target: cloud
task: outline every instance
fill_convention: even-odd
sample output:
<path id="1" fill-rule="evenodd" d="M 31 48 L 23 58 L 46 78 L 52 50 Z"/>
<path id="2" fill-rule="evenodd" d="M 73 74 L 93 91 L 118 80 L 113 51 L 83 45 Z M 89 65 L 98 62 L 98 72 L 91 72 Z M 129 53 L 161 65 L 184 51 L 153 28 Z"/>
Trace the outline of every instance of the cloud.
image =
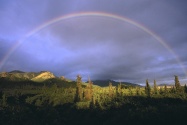
<path id="1" fill-rule="evenodd" d="M 143 83 L 148 77 L 151 81 L 155 78 L 159 80 L 168 79 L 175 75 L 185 76 L 181 67 L 176 60 L 175 56 L 173 55 L 155 39 L 141 29 L 131 24 L 122 21 L 104 17 L 97 17 L 87 16 L 85 17 L 81 17 L 73 18 L 61 21 L 43 29 L 24 40 L 22 45 L 12 54 L 6 62 L 1 70 L 6 70 L 8 71 L 18 69 L 26 71 L 33 71 L 48 70 L 53 72 L 57 75 L 64 75 L 67 77 L 74 79 L 77 74 L 82 74 L 85 80 L 89 74 L 92 79 L 107 79 L 122 80 Z M 63 1 L 59 0 L 55 1 L 42 1 L 24 0 L 19 2 L 1 1 L 0 6 L 0 16 L 2 17 L 0 21 L 0 39 L 1 37 L 0 59 L 4 58 L 9 50 L 22 38 L 29 32 L 45 22 L 60 16 L 68 14 L 86 11 L 100 11 L 120 15 L 131 19 L 143 25 L 154 32 L 159 36 L 161 36 L 170 47 L 176 54 L 186 69 L 187 64 L 187 59 L 185 55 L 186 51 L 186 26 L 187 28 L 186 20 L 187 18 L 185 13 L 187 9 L 184 5 L 178 2 L 172 1 L 170 3 L 161 0 L 155 1 L 142 0 L 132 1 L 128 0 L 124 1 L 106 0 L 75 1 L 73 0 Z"/>
<path id="2" fill-rule="evenodd" d="M 58 45 L 55 51 L 58 50 L 62 53 L 60 57 L 53 54 L 53 60 L 58 60 L 58 66 L 62 67 L 61 71 L 65 74 L 72 74 L 71 77 L 76 76 L 77 73 L 81 73 L 85 74 L 93 73 L 92 77 L 99 79 L 105 79 L 109 78 L 118 79 L 125 78 L 129 80 L 133 78 L 141 78 L 143 74 L 150 77 L 153 69 L 151 70 L 152 66 L 158 73 L 158 70 L 153 66 L 157 65 L 163 69 L 159 62 L 160 60 L 165 61 L 171 54 L 157 41 L 148 34 L 134 26 L 130 25 L 125 22 L 119 22 L 115 20 L 109 20 L 105 18 L 91 17 L 85 17 L 83 18 L 71 19 L 64 21 L 39 32 L 37 35 L 42 37 L 38 39 L 44 40 L 46 45 L 52 43 L 52 45 Z M 45 37 L 57 40 L 52 42 L 50 41 L 47 42 L 44 37 Z M 60 59 L 64 60 L 62 59 L 65 55 L 65 62 L 61 62 L 61 64 L 59 64 Z M 47 52 L 52 53 L 54 52 L 52 48 L 51 52 L 49 49 Z M 44 42 L 38 42 L 42 47 Z M 49 58 L 49 54 L 47 53 L 46 57 Z M 62 68 L 64 67 L 68 68 L 69 70 L 64 69 Z M 65 51 L 61 52 L 64 48 Z M 35 50 L 41 50 L 40 48 Z M 145 70 L 148 72 L 142 72 Z M 62 71 L 65 70 L 66 72 Z"/>

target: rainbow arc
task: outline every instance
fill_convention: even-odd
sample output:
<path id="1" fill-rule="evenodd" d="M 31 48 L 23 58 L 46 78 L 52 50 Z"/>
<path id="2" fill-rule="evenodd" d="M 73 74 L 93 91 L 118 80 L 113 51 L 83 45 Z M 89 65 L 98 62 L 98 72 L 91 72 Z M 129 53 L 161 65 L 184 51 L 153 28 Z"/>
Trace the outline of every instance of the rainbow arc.
<path id="1" fill-rule="evenodd" d="M 177 55 L 166 42 L 155 33 L 144 26 L 126 17 L 121 16 L 113 14 L 106 13 L 100 12 L 78 12 L 80 13 L 75 13 L 61 16 L 48 21 L 38 26 L 29 32 L 21 39 L 17 41 L 14 45 L 6 54 L 3 58 L 0 63 L 0 68 L 1 70 L 3 66 L 11 55 L 26 39 L 43 29 L 50 26 L 51 25 L 56 23 L 60 21 L 62 21 L 73 18 L 80 17 L 90 16 L 94 17 L 102 17 L 111 18 L 122 21 L 126 22 L 139 28 L 145 32 L 150 35 L 172 54 L 176 59 L 176 60 L 181 67 L 186 76 L 187 76 L 187 72 L 181 62 Z"/>

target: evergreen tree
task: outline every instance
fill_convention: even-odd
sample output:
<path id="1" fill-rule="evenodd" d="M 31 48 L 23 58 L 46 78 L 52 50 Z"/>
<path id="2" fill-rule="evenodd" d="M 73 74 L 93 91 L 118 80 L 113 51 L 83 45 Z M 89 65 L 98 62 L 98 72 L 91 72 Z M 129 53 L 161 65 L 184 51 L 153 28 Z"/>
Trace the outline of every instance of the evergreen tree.
<path id="1" fill-rule="evenodd" d="M 175 86 L 177 91 L 179 91 L 181 86 L 180 87 L 180 83 L 178 77 L 179 76 L 175 76 Z"/>
<path id="2" fill-rule="evenodd" d="M 93 87 L 92 86 L 93 84 L 89 78 L 89 82 L 85 89 L 84 94 L 85 99 L 88 101 L 90 101 L 93 95 Z"/>
<path id="3" fill-rule="evenodd" d="M 149 98 L 151 94 L 151 89 L 147 78 L 146 83 L 145 89 L 145 93 Z"/>
<path id="4" fill-rule="evenodd" d="M 121 81 L 119 85 L 118 83 L 118 91 L 121 97 L 122 95 L 122 88 Z"/>
<path id="5" fill-rule="evenodd" d="M 154 94 L 157 94 L 158 92 L 157 87 L 156 80 L 154 80 Z"/>
<path id="6" fill-rule="evenodd" d="M 117 85 L 116 90 L 116 96 L 118 97 L 122 95 L 121 85 L 121 81 L 120 84 Z"/>
<path id="7" fill-rule="evenodd" d="M 170 92 L 172 93 L 176 93 L 176 89 L 173 85 Z"/>
<path id="8" fill-rule="evenodd" d="M 186 83 L 184 87 L 184 92 L 187 93 L 187 88 Z"/>
<path id="9" fill-rule="evenodd" d="M 80 74 L 79 76 L 78 74 L 77 78 L 76 82 L 77 81 L 76 89 L 75 100 L 73 101 L 77 102 L 82 101 L 83 95 L 82 86 L 82 82 Z"/>
<path id="10" fill-rule="evenodd" d="M 160 86 L 159 94 L 160 92 L 161 96 L 164 92 L 162 86 Z"/>

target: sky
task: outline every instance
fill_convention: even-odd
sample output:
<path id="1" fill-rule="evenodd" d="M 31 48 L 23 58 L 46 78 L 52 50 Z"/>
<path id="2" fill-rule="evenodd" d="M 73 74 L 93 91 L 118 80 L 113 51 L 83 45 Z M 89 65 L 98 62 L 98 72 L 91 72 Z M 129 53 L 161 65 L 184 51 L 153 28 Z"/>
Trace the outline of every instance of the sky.
<path id="1" fill-rule="evenodd" d="M 91 80 L 102 79 L 110 79 L 118 81 L 125 81 L 140 84 L 144 84 L 147 78 L 151 85 L 156 78 L 158 84 L 165 83 L 169 84 L 174 83 L 174 75 L 179 76 L 179 79 L 182 84 L 187 83 L 187 55 L 186 57 L 187 49 L 187 0 L 158 0 L 154 1 L 146 0 L 62 0 L 0 0 L 0 72 L 18 70 L 29 72 L 51 71 L 57 76 L 64 76 L 75 81 L 77 74 L 80 74 L 85 82 L 90 76 Z M 51 21 L 60 17 L 61 19 L 52 23 Z M 80 16 L 82 13 L 88 13 L 84 16 Z M 63 19 L 68 16 L 70 18 Z M 49 25 L 44 25 L 48 23 Z"/>

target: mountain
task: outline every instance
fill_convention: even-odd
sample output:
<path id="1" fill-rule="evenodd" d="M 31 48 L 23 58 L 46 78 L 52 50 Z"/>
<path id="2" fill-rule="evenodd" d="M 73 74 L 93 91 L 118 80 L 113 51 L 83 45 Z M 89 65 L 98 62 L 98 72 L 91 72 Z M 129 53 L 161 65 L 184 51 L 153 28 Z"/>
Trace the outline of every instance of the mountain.
<path id="1" fill-rule="evenodd" d="M 24 82 L 25 81 L 30 82 L 28 81 L 33 82 L 37 82 L 35 83 L 41 82 L 41 83 L 45 82 L 50 84 L 53 83 L 59 83 L 59 85 L 62 83 L 72 83 L 70 82 L 74 83 L 73 81 L 69 80 L 62 76 L 63 77 L 57 77 L 52 73 L 48 71 L 34 72 L 25 72 L 17 70 L 13 70 L 15 71 L 7 72 L 1 72 L 0 75 L 0 80 L 3 81 L 3 80 L 7 81 L 11 81 L 20 82 L 20 81 Z M 102 87 L 110 85 L 109 84 L 110 81 L 114 87 L 115 86 L 116 86 L 121 83 L 119 82 L 117 82 L 113 80 L 96 80 L 92 81 L 94 85 L 97 85 Z M 122 87 L 126 87 L 133 86 L 131 87 L 141 86 L 133 83 L 125 82 L 121 82 L 122 86 Z"/>
<path id="2" fill-rule="evenodd" d="M 110 85 L 109 84 L 109 82 L 111 82 L 113 86 L 117 86 L 117 85 L 121 83 L 119 82 L 117 82 L 113 80 L 94 80 L 92 81 L 94 85 L 98 85 L 102 87 Z M 121 82 L 122 86 L 134 86 L 132 87 L 140 86 L 140 85 L 128 82 Z"/>
<path id="3" fill-rule="evenodd" d="M 30 80 L 33 80 L 31 81 L 42 82 L 49 79 L 55 78 L 54 74 L 50 72 L 46 71 L 41 71 L 43 72 L 40 72 L 40 74 Z"/>
<path id="4" fill-rule="evenodd" d="M 53 75 L 54 74 L 48 71 L 34 72 L 25 72 L 17 70 L 13 70 L 15 71 L 7 72 L 1 72 L 0 74 L 0 78 L 9 79 L 7 80 L 15 81 L 30 80 L 39 82 L 42 81 L 53 78 L 55 78 L 55 76 Z"/>
<path id="5" fill-rule="evenodd" d="M 174 84 L 166 84 L 162 83 L 164 84 L 158 84 L 158 86 L 174 86 Z"/>
<path id="6" fill-rule="evenodd" d="M 18 70 L 14 70 L 12 71 L 8 72 L 10 73 L 25 73 L 25 72 Z"/>
<path id="7" fill-rule="evenodd" d="M 15 71 L 7 72 L 1 72 L 0 75 L 0 90 L 4 88 L 19 88 L 24 86 L 41 87 L 44 85 L 49 86 L 51 86 L 55 84 L 60 87 L 68 88 L 71 87 L 75 88 L 76 86 L 76 82 L 74 81 L 69 80 L 64 77 L 57 77 L 52 73 L 48 71 L 34 72 L 25 72 L 17 70 L 13 70 Z"/>

